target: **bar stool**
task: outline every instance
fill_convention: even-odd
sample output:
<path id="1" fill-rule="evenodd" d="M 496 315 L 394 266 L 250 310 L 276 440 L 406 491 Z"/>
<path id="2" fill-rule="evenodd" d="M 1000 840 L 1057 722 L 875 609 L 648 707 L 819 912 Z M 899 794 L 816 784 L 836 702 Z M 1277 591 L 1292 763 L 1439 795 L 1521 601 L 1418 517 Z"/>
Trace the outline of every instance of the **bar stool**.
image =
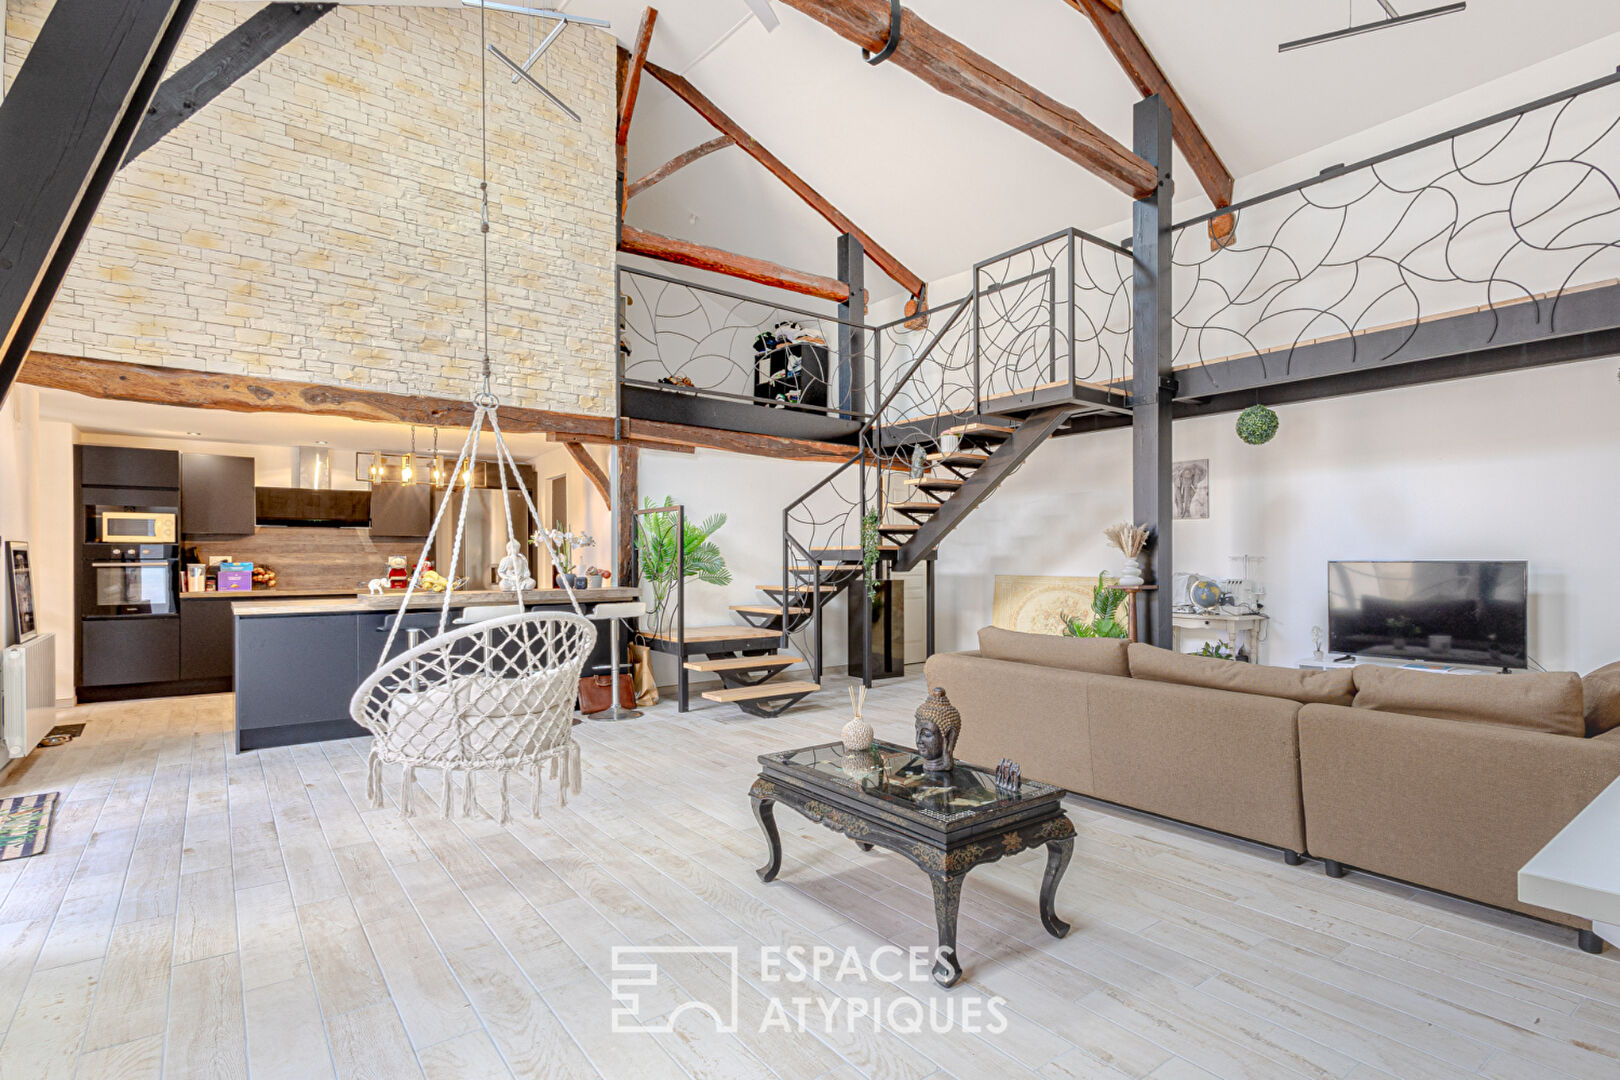
<path id="1" fill-rule="evenodd" d="M 611 714 L 605 712 L 591 715 L 588 719 L 604 721 L 614 721 L 639 718 L 645 714 L 640 709 L 621 710 L 619 696 L 620 654 L 619 641 L 620 619 L 637 618 L 646 613 L 646 604 L 641 601 L 596 604 L 594 609 L 587 617 L 593 620 L 608 620 L 610 624 L 611 690 L 612 705 Z"/>

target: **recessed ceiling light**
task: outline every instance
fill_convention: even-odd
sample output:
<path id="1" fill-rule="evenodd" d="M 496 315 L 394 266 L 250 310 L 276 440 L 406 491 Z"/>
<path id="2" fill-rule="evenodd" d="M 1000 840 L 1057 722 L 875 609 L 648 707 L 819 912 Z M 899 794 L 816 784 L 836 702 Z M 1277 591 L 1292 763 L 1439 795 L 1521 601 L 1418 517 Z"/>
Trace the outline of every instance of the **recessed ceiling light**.
<path id="1" fill-rule="evenodd" d="M 200 437 L 202 433 L 198 431 L 187 431 L 185 435 L 196 437 Z"/>
<path id="2" fill-rule="evenodd" d="M 315 445 L 322 446 L 328 445 L 328 442 L 325 440 L 316 440 Z"/>

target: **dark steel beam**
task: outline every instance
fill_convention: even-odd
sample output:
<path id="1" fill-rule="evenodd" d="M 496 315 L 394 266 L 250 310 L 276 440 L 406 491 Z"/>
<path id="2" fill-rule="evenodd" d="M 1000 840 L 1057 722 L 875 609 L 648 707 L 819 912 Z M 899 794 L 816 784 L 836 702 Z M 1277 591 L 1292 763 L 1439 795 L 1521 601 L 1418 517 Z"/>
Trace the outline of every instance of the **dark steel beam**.
<path id="1" fill-rule="evenodd" d="M 866 403 L 866 381 L 865 336 L 860 325 L 866 319 L 866 291 L 864 285 L 865 253 L 859 237 L 849 231 L 839 235 L 837 246 L 837 275 L 850 291 L 848 297 L 838 308 L 838 359 L 847 374 L 846 385 L 839 391 L 838 404 L 840 408 L 854 415 L 864 414 Z"/>
<path id="2" fill-rule="evenodd" d="M 195 0 L 56 0 L 0 108 L 0 401 L 10 389 L 106 190 L 136 132 L 195 6 Z"/>
<path id="3" fill-rule="evenodd" d="M 1421 322 L 1267 352 L 1185 367 L 1178 371 L 1178 398 L 1213 399 L 1229 394 L 1260 391 L 1271 394 L 1284 384 L 1319 380 L 1430 361 L 1450 360 L 1475 354 L 1609 331 L 1620 325 L 1620 284 L 1551 296 L 1441 317 L 1432 317 Z"/>
<path id="4" fill-rule="evenodd" d="M 145 118 L 122 163 L 127 165 L 204 106 L 337 6 L 333 4 L 272 3 L 258 11 L 162 83 L 146 111 Z"/>
<path id="5" fill-rule="evenodd" d="M 1147 602 L 1136 607 L 1146 625 L 1138 629 L 1138 639 L 1167 649 L 1172 645 L 1173 514 L 1171 498 L 1173 373 L 1172 367 L 1171 224 L 1171 177 L 1172 117 L 1163 99 L 1156 94 L 1137 103 L 1133 110 L 1133 150 L 1154 166 L 1159 181 L 1153 193 L 1136 201 L 1133 208 L 1133 515 L 1136 522 L 1149 528 L 1152 538 L 1146 552 L 1149 583 L 1160 585 Z"/>

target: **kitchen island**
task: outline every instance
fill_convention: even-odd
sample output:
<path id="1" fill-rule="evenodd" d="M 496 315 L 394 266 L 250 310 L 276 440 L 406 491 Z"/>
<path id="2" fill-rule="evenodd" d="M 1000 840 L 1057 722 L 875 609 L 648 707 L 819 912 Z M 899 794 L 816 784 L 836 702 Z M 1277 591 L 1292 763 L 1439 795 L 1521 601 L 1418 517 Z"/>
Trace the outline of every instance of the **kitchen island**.
<path id="1" fill-rule="evenodd" d="M 349 716 L 349 702 L 359 683 L 376 668 L 396 618 L 401 622 L 390 656 L 408 649 L 410 629 L 436 634 L 444 596 L 432 593 L 415 593 L 402 619 L 399 614 L 402 595 L 390 594 L 240 600 L 231 606 L 234 624 L 236 733 L 238 751 L 367 735 Z M 596 588 L 575 591 L 587 615 L 599 604 L 639 600 L 639 590 L 630 588 Z M 511 604 L 511 593 L 489 591 L 452 594 L 450 622 L 468 607 Z M 562 589 L 524 591 L 524 606 L 568 609 L 568 594 Z M 587 671 L 608 662 L 607 632 L 602 626 Z"/>

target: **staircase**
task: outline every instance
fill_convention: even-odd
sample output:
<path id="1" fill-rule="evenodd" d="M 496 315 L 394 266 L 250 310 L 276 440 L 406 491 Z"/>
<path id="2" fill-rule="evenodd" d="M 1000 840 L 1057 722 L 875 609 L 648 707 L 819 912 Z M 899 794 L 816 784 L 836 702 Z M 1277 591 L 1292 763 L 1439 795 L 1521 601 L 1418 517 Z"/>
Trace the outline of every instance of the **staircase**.
<path id="1" fill-rule="evenodd" d="M 684 708 L 687 681 L 693 673 L 719 678 L 723 688 L 701 692 L 703 700 L 735 705 L 750 716 L 775 717 L 820 688 L 822 609 L 841 594 L 852 589 L 852 604 L 866 581 L 860 544 L 831 543 L 802 546 L 785 568 L 781 582 L 755 586 L 765 601 L 731 605 L 737 624 L 686 629 L 677 694 Z M 1019 420 L 997 417 L 958 424 L 940 431 L 940 437 L 954 436 L 957 442 L 949 454 L 938 448 L 928 456 L 929 471 L 919 480 L 890 467 L 880 482 L 874 505 L 881 505 L 877 574 L 908 570 L 931 556 L 942 539 L 1075 412 L 1073 403 L 1038 410 Z M 805 634 L 808 657 L 783 651 L 793 633 Z M 907 489 L 904 497 L 888 499 L 886 490 L 902 483 Z M 857 467 L 857 458 L 843 468 Z"/>

